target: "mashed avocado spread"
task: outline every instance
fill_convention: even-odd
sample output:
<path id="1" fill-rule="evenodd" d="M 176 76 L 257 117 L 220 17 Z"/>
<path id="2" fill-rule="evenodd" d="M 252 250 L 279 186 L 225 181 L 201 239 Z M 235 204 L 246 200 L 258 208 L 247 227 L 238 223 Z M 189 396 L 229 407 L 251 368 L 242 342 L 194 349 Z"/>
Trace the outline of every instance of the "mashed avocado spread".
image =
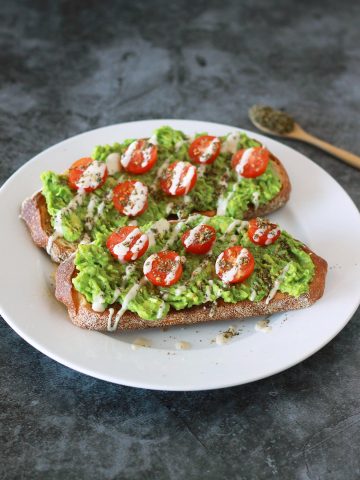
<path id="1" fill-rule="evenodd" d="M 268 297 L 277 279 L 282 278 L 279 287 L 280 291 L 296 297 L 307 292 L 314 273 L 314 265 L 309 254 L 302 249 L 302 244 L 283 231 L 275 243 L 265 247 L 254 245 L 247 236 L 248 222 L 236 220 L 226 216 L 206 217 L 195 213 L 186 219 L 171 223 L 164 219 L 141 226 L 140 230 L 149 236 L 150 246 L 145 255 L 134 262 L 123 264 L 111 256 L 105 244 L 109 232 L 96 231 L 94 242 L 80 245 L 76 253 L 75 262 L 78 272 L 73 281 L 75 288 L 92 304 L 101 304 L 102 310 L 117 302 L 146 320 L 153 321 L 164 317 L 171 307 L 177 310 L 214 301 L 221 298 L 226 302 L 234 303 L 244 300 L 259 301 Z M 148 256 L 164 249 L 174 250 L 186 259 L 183 265 L 183 274 L 179 282 L 170 287 L 155 287 L 143 278 L 143 264 Z M 219 254 L 231 245 L 241 245 L 249 249 L 255 258 L 255 269 L 251 276 L 243 282 L 229 286 L 223 283 L 216 275 L 214 265 Z M 209 255 L 194 255 L 186 253 L 180 239 L 183 232 L 203 222 L 215 228 L 218 237 Z"/>
<path id="2" fill-rule="evenodd" d="M 281 191 L 281 183 L 270 161 L 265 173 L 258 177 L 250 179 L 240 179 L 230 165 L 232 155 L 237 149 L 258 146 L 258 142 L 249 138 L 243 133 L 237 132 L 221 137 L 222 151 L 213 164 L 198 166 L 198 179 L 195 187 L 185 196 L 166 196 L 158 186 L 158 169 L 177 161 L 189 161 L 188 148 L 192 140 L 180 131 L 164 126 L 155 131 L 153 137 L 158 149 L 158 158 L 154 167 L 147 173 L 135 176 L 125 172 L 116 173 L 108 178 L 103 186 L 91 193 L 83 195 L 80 202 L 76 202 L 76 192 L 70 189 L 67 182 L 67 176 L 48 171 L 42 174 L 42 192 L 45 196 L 48 210 L 51 217 L 52 225 L 57 227 L 64 239 L 70 242 L 78 242 L 86 236 L 92 240 L 99 234 L 108 232 L 127 223 L 129 219 L 121 214 L 114 208 L 111 195 L 112 190 L 117 183 L 130 179 L 138 179 L 149 187 L 148 209 L 135 219 L 138 225 L 144 225 L 156 219 L 174 217 L 185 218 L 194 211 L 216 210 L 219 215 L 225 215 L 241 218 L 251 205 L 260 206 L 267 203 Z M 122 155 L 133 139 L 129 139 L 121 143 L 95 147 L 92 158 L 104 163 L 110 154 L 116 152 Z"/>

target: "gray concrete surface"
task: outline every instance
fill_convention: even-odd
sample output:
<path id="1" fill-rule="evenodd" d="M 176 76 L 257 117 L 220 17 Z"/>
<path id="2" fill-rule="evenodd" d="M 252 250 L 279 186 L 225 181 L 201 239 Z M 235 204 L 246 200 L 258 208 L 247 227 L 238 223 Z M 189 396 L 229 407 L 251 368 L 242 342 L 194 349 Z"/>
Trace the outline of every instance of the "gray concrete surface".
<path id="1" fill-rule="evenodd" d="M 0 7 L 0 179 L 1 183 L 33 155 L 60 140 L 86 130 L 116 122 L 161 117 L 201 119 L 251 128 L 246 111 L 254 103 L 269 103 L 295 113 L 298 120 L 314 134 L 360 154 L 359 118 L 360 94 L 360 4 L 351 0 L 290 2 L 285 0 L 241 1 L 105 2 L 71 0 L 60 2 L 2 0 Z M 354 480 L 360 478 L 360 357 L 358 343 L 360 331 L 359 310 L 345 329 L 320 352 L 292 369 L 254 384 L 218 391 L 194 393 L 151 392 L 112 385 L 71 371 L 42 355 L 21 339 L 2 321 L 0 325 L 1 424 L 0 439 L 0 478 L 5 479 L 201 479 L 243 479 Z M 360 173 L 312 147 L 288 141 L 290 145 L 312 158 L 341 183 L 359 207 L 360 203 Z"/>

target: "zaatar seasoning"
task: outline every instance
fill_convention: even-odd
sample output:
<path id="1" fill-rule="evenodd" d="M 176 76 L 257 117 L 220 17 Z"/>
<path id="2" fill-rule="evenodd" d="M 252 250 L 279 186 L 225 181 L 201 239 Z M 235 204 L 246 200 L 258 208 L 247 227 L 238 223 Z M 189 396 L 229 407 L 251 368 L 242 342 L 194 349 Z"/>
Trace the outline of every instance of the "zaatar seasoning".
<path id="1" fill-rule="evenodd" d="M 286 113 L 272 108 L 268 106 L 255 105 L 249 109 L 249 116 L 252 121 L 267 129 L 272 131 L 278 134 L 283 134 L 290 133 L 294 128 L 294 122 L 293 118 Z"/>

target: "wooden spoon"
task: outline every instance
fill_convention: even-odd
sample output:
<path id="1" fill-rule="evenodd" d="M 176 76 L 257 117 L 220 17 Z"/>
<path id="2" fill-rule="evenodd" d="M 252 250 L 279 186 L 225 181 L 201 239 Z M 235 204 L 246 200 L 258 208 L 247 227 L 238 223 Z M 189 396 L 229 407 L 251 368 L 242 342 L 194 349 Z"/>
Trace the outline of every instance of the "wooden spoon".
<path id="1" fill-rule="evenodd" d="M 360 157 L 350 152 L 340 148 L 334 146 L 306 132 L 299 124 L 295 122 L 293 129 L 288 133 L 280 134 L 263 126 L 257 122 L 249 115 L 249 117 L 253 124 L 260 130 L 266 133 L 276 136 L 289 138 L 298 140 L 314 145 L 356 168 L 360 169 Z"/>

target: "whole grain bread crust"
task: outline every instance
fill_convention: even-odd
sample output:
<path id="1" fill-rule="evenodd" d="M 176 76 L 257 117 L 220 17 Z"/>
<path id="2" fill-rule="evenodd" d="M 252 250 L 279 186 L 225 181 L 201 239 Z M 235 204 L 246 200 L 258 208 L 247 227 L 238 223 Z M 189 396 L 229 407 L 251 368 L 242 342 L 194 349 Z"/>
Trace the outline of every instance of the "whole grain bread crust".
<path id="1" fill-rule="evenodd" d="M 157 321 L 144 321 L 137 315 L 127 310 L 121 318 L 117 330 L 120 331 L 179 325 L 185 325 L 218 320 L 225 320 L 245 318 L 261 315 L 268 315 L 278 312 L 305 308 L 310 306 L 323 296 L 327 266 L 327 262 L 306 247 L 303 249 L 310 254 L 315 267 L 315 273 L 309 287 L 309 292 L 296 298 L 278 291 L 268 305 L 264 300 L 257 302 L 252 302 L 247 300 L 236 303 L 226 303 L 222 300 L 177 311 L 172 309 L 164 319 Z M 71 280 L 77 275 L 73 255 L 57 267 L 56 279 L 55 297 L 66 306 L 71 320 L 75 325 L 87 329 L 102 331 L 107 330 L 110 313 L 109 307 L 102 313 L 94 312 L 84 296 L 75 290 Z M 114 305 L 113 319 L 120 308 L 120 304 Z"/>
<path id="2" fill-rule="evenodd" d="M 50 246 L 48 252 L 51 258 L 54 262 L 59 263 L 67 259 L 70 255 L 76 251 L 77 245 L 69 242 L 62 238 L 57 238 L 50 244 L 50 238 L 54 232 L 51 223 L 51 218 L 48 212 L 45 198 L 41 192 L 37 192 L 31 197 L 24 200 L 21 207 L 21 217 L 25 222 L 29 230 L 34 243 L 39 247 L 46 249 Z"/>
<path id="3" fill-rule="evenodd" d="M 47 209 L 45 197 L 40 192 L 36 192 L 32 197 L 25 199 L 21 207 L 21 217 L 25 222 L 29 230 L 34 243 L 41 248 L 48 249 L 48 252 L 54 262 L 60 263 L 70 256 L 77 249 L 77 244 L 68 242 L 62 238 L 57 238 L 52 242 L 49 240 L 53 233 L 50 216 Z M 279 160 L 271 154 L 271 158 L 274 167 L 281 181 L 282 187 L 279 193 L 270 201 L 266 204 L 258 207 L 251 206 L 244 215 L 243 219 L 249 219 L 258 216 L 263 216 L 278 209 L 288 201 L 291 189 L 290 181 L 285 169 Z M 217 211 L 207 211 L 199 213 L 209 216 L 214 216 Z"/>

